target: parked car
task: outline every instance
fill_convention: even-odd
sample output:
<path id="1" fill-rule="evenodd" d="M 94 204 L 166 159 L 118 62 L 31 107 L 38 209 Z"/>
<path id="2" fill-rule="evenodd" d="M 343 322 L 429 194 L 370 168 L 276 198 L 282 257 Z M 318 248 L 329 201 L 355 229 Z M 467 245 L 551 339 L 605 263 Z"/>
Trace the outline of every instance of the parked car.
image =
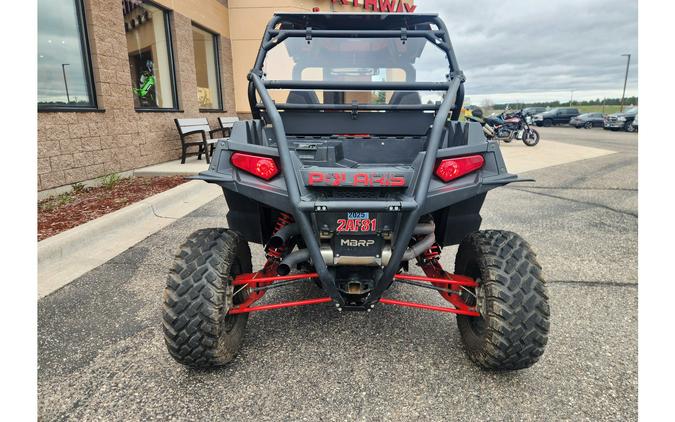
<path id="1" fill-rule="evenodd" d="M 533 116 L 537 114 L 542 113 L 546 111 L 546 107 L 527 107 L 522 110 L 523 117 L 524 116 Z"/>
<path id="2" fill-rule="evenodd" d="M 637 115 L 638 111 L 638 107 L 633 107 L 623 112 L 620 112 L 608 115 L 604 121 L 604 129 L 617 131 L 618 130 L 624 130 L 628 132 L 634 132 L 635 128 L 632 124 Z"/>
<path id="3" fill-rule="evenodd" d="M 562 107 L 557 108 L 545 112 L 537 114 L 533 116 L 533 122 L 538 126 L 550 127 L 551 125 L 568 124 L 572 118 L 577 116 L 580 114 L 577 108 Z"/>
<path id="4" fill-rule="evenodd" d="M 572 118 L 569 123 L 578 129 L 583 127 L 587 129 L 591 129 L 593 127 L 603 127 L 604 123 L 604 115 L 601 113 L 585 113 Z"/>

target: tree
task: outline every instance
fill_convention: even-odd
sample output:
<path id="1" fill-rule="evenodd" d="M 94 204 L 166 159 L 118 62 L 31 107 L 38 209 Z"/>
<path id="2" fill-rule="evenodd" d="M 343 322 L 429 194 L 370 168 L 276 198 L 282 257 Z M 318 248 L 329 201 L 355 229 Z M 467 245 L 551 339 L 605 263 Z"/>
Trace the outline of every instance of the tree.
<path id="1" fill-rule="evenodd" d="M 485 98 L 481 103 L 481 108 L 483 108 L 485 110 L 490 110 L 494 108 L 495 104 L 490 98 Z"/>

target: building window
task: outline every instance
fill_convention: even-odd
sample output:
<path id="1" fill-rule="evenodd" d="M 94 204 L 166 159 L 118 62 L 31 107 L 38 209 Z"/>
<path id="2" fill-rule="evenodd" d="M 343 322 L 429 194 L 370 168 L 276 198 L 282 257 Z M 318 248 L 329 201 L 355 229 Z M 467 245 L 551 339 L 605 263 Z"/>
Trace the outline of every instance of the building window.
<path id="1" fill-rule="evenodd" d="M 197 26 L 193 26 L 192 30 L 196 71 L 197 92 L 200 110 L 222 110 L 222 105 L 220 83 L 218 45 L 217 35 L 211 33 Z"/>
<path id="2" fill-rule="evenodd" d="M 140 110 L 147 109 L 175 109 L 177 104 L 174 76 L 174 72 L 170 33 L 170 22 L 168 12 L 144 1 L 138 0 L 123 0 L 123 9 L 127 46 L 135 107 Z"/>
<path id="3" fill-rule="evenodd" d="M 92 81 L 86 30 L 81 0 L 38 0 L 38 110 L 59 109 L 90 109 L 96 107 L 94 91 Z"/>

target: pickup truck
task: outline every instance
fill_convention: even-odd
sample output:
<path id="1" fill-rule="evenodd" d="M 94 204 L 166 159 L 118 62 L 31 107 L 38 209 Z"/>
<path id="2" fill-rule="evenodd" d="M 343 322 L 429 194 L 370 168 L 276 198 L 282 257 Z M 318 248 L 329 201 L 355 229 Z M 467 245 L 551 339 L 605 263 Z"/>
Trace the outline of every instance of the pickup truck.
<path id="1" fill-rule="evenodd" d="M 537 114 L 533 116 L 533 122 L 538 126 L 549 127 L 553 125 L 565 124 L 569 124 L 570 120 L 580 114 L 577 108 L 562 107 L 558 108 L 555 108 L 545 112 Z"/>
<path id="2" fill-rule="evenodd" d="M 604 129 L 617 131 L 618 130 L 624 130 L 628 132 L 634 132 L 637 128 L 632 124 L 637 115 L 638 111 L 638 107 L 633 107 L 623 112 L 621 112 L 608 115 L 605 119 L 604 124 Z"/>

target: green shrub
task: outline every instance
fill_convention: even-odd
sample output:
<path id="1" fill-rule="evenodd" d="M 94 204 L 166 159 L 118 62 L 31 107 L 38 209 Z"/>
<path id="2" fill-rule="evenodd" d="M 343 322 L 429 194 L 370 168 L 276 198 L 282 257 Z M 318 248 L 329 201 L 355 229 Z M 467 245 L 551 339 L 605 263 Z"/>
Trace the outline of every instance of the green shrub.
<path id="1" fill-rule="evenodd" d="M 105 188 L 110 189 L 114 188 L 120 181 L 121 180 L 121 176 L 120 175 L 116 173 L 112 173 L 103 177 L 101 180 L 101 183 Z"/>
<path id="2" fill-rule="evenodd" d="M 73 201 L 74 197 L 72 193 L 70 192 L 66 192 L 62 194 L 61 194 L 56 197 L 56 201 L 59 206 L 64 205 Z"/>

